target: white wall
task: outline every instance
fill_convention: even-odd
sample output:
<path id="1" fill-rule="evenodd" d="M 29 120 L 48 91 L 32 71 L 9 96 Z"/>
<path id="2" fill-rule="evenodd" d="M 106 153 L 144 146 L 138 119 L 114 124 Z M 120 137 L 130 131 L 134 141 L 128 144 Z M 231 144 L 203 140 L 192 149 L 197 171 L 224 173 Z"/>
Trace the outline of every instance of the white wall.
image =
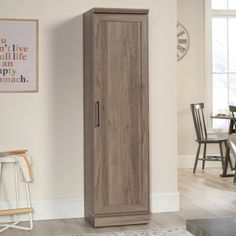
<path id="1" fill-rule="evenodd" d="M 177 74 L 178 114 L 178 144 L 179 166 L 184 167 L 193 167 L 193 161 L 196 151 L 197 145 L 195 141 L 196 137 L 189 103 L 204 102 L 205 98 L 204 61 L 204 0 L 177 0 L 177 19 L 185 26 L 189 33 L 190 37 L 190 46 L 188 54 L 183 59 L 177 63 Z"/>
<path id="2" fill-rule="evenodd" d="M 129 0 L 111 1 L 103 0 L 99 1 L 91 0 L 1 0 L 0 14 L 2 18 L 34 18 L 39 19 L 40 28 L 39 33 L 39 93 L 5 94 L 0 94 L 1 119 L 0 130 L 1 150 L 28 148 L 33 158 L 33 167 L 35 180 L 31 187 L 32 191 L 32 198 L 35 204 L 37 219 L 76 217 L 83 215 L 83 102 L 82 80 L 83 70 L 82 54 L 83 50 L 82 43 L 82 13 L 93 7 L 111 7 L 150 8 L 149 23 L 150 107 L 150 148 L 152 207 L 152 211 L 166 211 L 178 209 L 177 172 L 177 149 L 176 82 L 176 0 Z"/>

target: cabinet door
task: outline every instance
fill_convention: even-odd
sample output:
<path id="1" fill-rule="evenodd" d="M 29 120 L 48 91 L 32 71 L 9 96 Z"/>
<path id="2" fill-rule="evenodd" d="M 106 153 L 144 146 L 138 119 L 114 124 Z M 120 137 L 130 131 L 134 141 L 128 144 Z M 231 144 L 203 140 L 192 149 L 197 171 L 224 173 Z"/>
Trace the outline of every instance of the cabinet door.
<path id="1" fill-rule="evenodd" d="M 95 174 L 96 214 L 115 213 L 142 211 L 149 211 L 149 206 L 148 136 L 148 81 L 147 58 L 147 17 L 143 15 L 95 14 L 94 19 L 94 75 L 95 121 Z"/>

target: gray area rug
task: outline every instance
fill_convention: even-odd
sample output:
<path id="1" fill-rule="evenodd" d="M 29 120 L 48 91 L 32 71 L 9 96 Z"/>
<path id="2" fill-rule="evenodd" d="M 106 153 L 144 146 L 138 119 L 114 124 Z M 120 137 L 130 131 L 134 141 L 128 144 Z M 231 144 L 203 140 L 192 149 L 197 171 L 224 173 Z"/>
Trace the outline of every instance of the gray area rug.
<path id="1" fill-rule="evenodd" d="M 115 232 L 96 233 L 75 234 L 71 236 L 193 236 L 192 234 L 187 231 L 186 230 L 186 229 L 182 227 L 181 228 L 177 227 L 179 228 L 161 229 L 155 229 L 143 230 L 133 231 Z"/>

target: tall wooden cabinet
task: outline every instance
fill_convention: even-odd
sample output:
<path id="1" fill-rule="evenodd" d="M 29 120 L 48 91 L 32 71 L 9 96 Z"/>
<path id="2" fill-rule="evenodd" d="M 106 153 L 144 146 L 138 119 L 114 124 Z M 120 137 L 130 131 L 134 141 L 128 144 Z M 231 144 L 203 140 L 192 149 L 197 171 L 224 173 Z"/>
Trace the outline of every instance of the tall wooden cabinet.
<path id="1" fill-rule="evenodd" d="M 148 99 L 148 10 L 138 9 L 112 9 L 94 8 L 84 14 L 84 128 L 85 198 L 85 216 L 95 227 L 102 226 L 147 223 L 149 219 L 149 166 Z"/>

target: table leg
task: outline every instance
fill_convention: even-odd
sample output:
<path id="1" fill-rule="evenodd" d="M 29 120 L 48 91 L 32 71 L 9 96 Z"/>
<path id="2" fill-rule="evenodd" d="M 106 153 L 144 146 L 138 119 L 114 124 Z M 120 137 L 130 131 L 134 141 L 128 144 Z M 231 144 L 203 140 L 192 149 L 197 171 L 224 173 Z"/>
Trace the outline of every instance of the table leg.
<path id="1" fill-rule="evenodd" d="M 219 176 L 224 177 L 232 177 L 235 175 L 233 174 L 227 174 L 228 165 L 230 160 L 230 149 L 228 145 L 227 146 L 225 155 L 225 159 L 223 169 L 223 173 Z"/>

